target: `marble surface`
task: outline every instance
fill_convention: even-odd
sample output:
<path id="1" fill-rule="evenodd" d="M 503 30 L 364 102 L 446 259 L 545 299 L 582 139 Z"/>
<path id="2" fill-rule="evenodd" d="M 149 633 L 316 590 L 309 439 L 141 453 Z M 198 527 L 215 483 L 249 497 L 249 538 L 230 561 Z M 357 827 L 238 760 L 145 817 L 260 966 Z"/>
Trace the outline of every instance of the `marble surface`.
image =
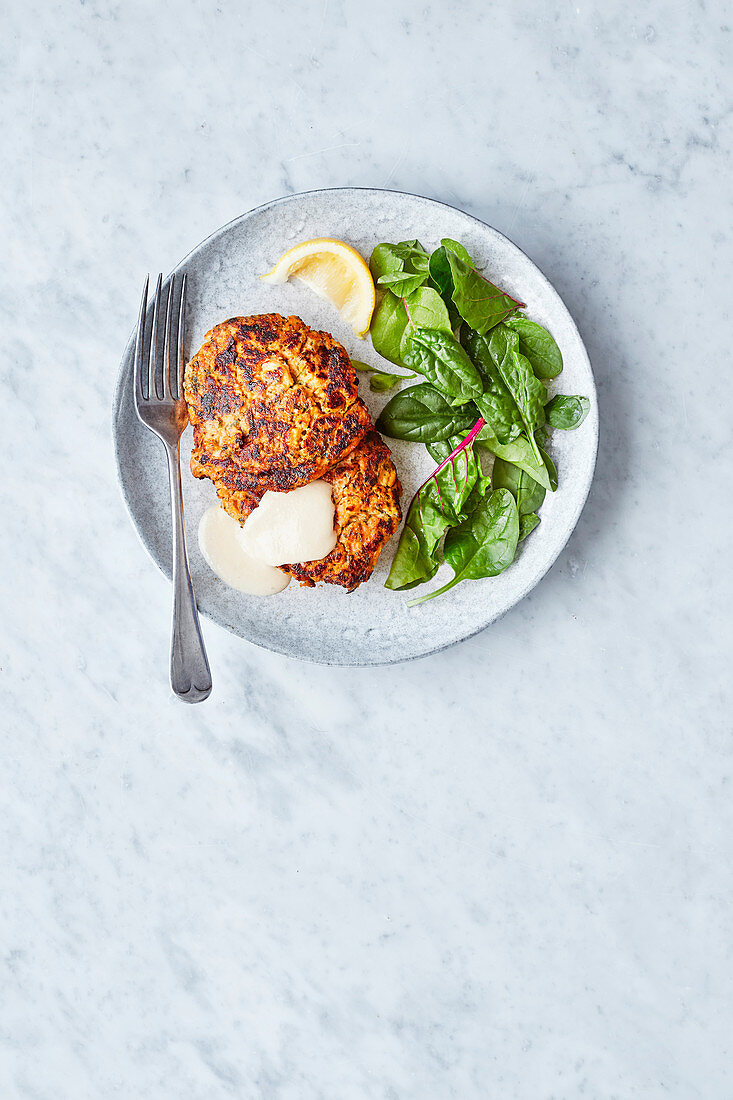
<path id="1" fill-rule="evenodd" d="M 729 332 L 731 282 L 731 4 L 509 4 L 303 1 L 300 5 L 10 1 L 0 35 L 4 160 L 1 184 L 4 445 L 0 849 L 0 1096 L 38 1100 L 224 1100 L 569 1098 L 731 1098 L 733 815 L 732 809 Z M 313 668 L 261 651 L 206 623 L 215 690 L 208 703 L 190 710 L 169 696 L 166 680 L 170 591 L 132 531 L 115 480 L 110 434 L 110 397 L 145 271 L 168 270 L 201 238 L 244 210 L 289 191 L 341 185 L 392 187 L 444 199 L 488 221 L 521 245 L 558 287 L 584 334 L 599 384 L 602 441 L 594 490 L 570 544 L 532 597 L 471 642 L 411 665 L 361 671 Z"/>

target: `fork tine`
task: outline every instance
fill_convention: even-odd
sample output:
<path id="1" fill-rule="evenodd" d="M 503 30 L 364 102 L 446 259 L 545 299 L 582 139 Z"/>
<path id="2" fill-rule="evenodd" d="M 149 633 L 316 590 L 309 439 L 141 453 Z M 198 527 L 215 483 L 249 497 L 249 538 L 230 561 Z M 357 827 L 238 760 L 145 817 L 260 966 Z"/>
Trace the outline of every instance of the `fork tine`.
<path id="1" fill-rule="evenodd" d="M 171 327 L 174 291 L 175 287 L 175 276 L 171 274 L 168 291 L 166 311 L 164 336 L 163 381 L 163 394 L 165 398 L 172 398 L 171 379 L 171 354 L 172 336 Z"/>
<path id="2" fill-rule="evenodd" d="M 158 369 L 158 322 L 160 305 L 162 281 L 162 276 L 160 273 L 157 280 L 154 303 L 149 363 L 149 388 L 148 393 L 150 399 L 161 398 L 157 383 Z"/>
<path id="3" fill-rule="evenodd" d="M 144 353 L 145 321 L 149 283 L 149 274 L 145 280 L 140 307 L 136 335 L 134 359 L 134 391 L 136 400 L 145 400 L 142 383 L 142 368 Z"/>
<path id="4" fill-rule="evenodd" d="M 177 399 L 181 399 L 183 395 L 184 361 L 184 319 L 187 276 L 184 272 L 182 279 L 178 321 L 177 342 Z"/>

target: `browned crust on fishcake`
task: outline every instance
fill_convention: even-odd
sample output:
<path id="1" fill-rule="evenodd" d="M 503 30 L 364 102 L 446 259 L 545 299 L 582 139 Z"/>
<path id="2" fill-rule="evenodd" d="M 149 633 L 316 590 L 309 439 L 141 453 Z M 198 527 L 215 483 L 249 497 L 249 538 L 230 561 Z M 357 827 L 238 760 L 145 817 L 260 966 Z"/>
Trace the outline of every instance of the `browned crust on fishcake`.
<path id="1" fill-rule="evenodd" d="M 357 380 L 346 350 L 329 334 L 313 330 L 298 318 L 267 314 L 228 320 L 214 327 L 186 367 L 184 393 L 195 437 L 191 465 L 193 476 L 212 478 L 229 514 L 235 514 L 232 493 L 238 494 L 237 517 L 243 523 L 242 511 L 248 506 L 247 493 L 256 500 L 265 490 L 286 491 L 320 477 L 354 450 L 371 426 L 368 410 L 358 396 Z"/>
<path id="2" fill-rule="evenodd" d="M 317 581 L 339 585 L 350 591 L 369 578 L 383 547 L 398 527 L 401 519 L 400 497 L 401 488 L 389 450 L 378 433 L 372 429 L 362 440 L 358 447 L 337 465 L 321 476 L 331 484 L 335 510 L 335 524 L 337 543 L 333 551 L 321 560 L 284 566 L 282 570 L 297 579 L 302 585 L 312 587 Z"/>

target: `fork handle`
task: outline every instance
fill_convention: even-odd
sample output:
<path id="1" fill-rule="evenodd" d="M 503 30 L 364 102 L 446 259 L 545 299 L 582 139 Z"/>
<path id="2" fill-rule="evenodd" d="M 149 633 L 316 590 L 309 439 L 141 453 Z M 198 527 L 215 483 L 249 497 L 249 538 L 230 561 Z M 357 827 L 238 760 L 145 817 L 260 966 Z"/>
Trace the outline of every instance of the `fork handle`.
<path id="1" fill-rule="evenodd" d="M 170 481 L 173 535 L 173 588 L 174 594 L 172 623 L 170 677 L 171 686 L 176 695 L 184 701 L 193 703 L 205 700 L 211 694 L 212 682 L 208 660 L 202 636 L 190 573 L 186 544 L 181 478 L 179 445 L 178 440 L 175 445 L 166 445 Z"/>

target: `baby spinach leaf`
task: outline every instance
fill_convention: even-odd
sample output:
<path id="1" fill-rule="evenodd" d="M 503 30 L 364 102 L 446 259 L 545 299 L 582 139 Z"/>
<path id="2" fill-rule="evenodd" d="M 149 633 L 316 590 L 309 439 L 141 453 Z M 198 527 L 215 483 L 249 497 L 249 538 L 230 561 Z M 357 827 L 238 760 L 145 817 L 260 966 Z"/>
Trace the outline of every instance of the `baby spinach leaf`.
<path id="1" fill-rule="evenodd" d="M 495 488 L 506 488 L 512 493 L 516 501 L 520 517 L 537 511 L 542 504 L 547 490 L 524 470 L 512 463 L 498 457 L 494 461 L 492 476 L 492 483 Z"/>
<path id="2" fill-rule="evenodd" d="M 477 481 L 466 500 L 462 509 L 460 520 L 462 522 L 472 514 L 481 501 L 491 489 L 491 479 L 482 474 L 481 479 Z"/>
<path id="3" fill-rule="evenodd" d="M 424 498 L 426 493 L 431 494 L 443 514 L 449 518 L 452 524 L 456 524 L 465 518 L 474 489 L 479 489 L 479 497 L 484 495 L 492 480 L 483 474 L 479 459 L 472 444 L 463 448 L 456 454 L 452 454 L 463 440 L 454 436 L 448 440 L 425 445 L 428 451 L 439 464 L 438 469 L 425 484 L 421 494 Z"/>
<path id="4" fill-rule="evenodd" d="M 454 407 L 433 385 L 422 383 L 403 390 L 390 399 L 378 418 L 376 424 L 377 429 L 385 435 L 394 438 L 420 442 L 433 442 L 446 439 L 457 433 L 463 434 L 470 428 L 474 420 L 472 411 Z"/>
<path id="5" fill-rule="evenodd" d="M 537 378 L 548 380 L 554 378 L 561 373 L 563 366 L 562 354 L 552 335 L 542 326 L 522 316 L 515 315 L 507 319 L 506 323 L 519 335 L 519 350 L 529 361 Z"/>
<path id="6" fill-rule="evenodd" d="M 454 507 L 456 497 L 471 494 L 468 486 L 470 471 L 464 460 L 456 456 L 437 474 L 432 475 L 416 494 L 414 504 L 419 516 L 422 536 L 427 553 L 434 558 L 437 546 L 445 531 L 461 521 L 461 510 Z M 455 497 L 451 496 L 451 482 L 454 477 L 456 485 Z"/>
<path id="7" fill-rule="evenodd" d="M 398 296 L 403 297 L 412 293 L 428 280 L 429 272 L 429 256 L 416 239 L 395 244 L 380 244 L 374 250 L 369 264 L 374 278 L 380 287 L 386 287 Z"/>
<path id="8" fill-rule="evenodd" d="M 429 256 L 417 239 L 395 243 L 383 243 L 376 246 L 372 253 L 369 263 L 370 269 L 375 282 L 384 276 L 397 274 L 409 270 L 415 273 L 423 271 L 427 274 L 429 263 Z"/>
<path id="9" fill-rule="evenodd" d="M 452 304 L 453 280 L 445 248 L 442 245 L 431 254 L 429 262 L 429 274 L 444 301 Z"/>
<path id="10" fill-rule="evenodd" d="M 482 338 L 486 343 L 492 357 L 497 366 L 501 365 L 511 353 L 519 350 L 519 340 L 515 333 L 504 323 L 500 323 Z"/>
<path id="11" fill-rule="evenodd" d="M 539 462 L 534 449 L 525 434 L 521 434 L 515 439 L 505 444 L 500 443 L 490 425 L 486 424 L 477 435 L 477 443 L 483 446 L 496 456 L 514 464 L 524 470 L 546 489 L 551 489 L 550 476 L 545 462 L 540 454 Z"/>
<path id="12" fill-rule="evenodd" d="M 548 479 L 550 488 L 553 492 L 557 490 L 558 484 L 557 470 L 553 461 L 547 452 L 541 447 L 539 448 Z"/>
<path id="13" fill-rule="evenodd" d="M 423 285 L 404 299 L 386 290 L 378 304 L 372 320 L 370 333 L 375 351 L 397 365 L 404 365 L 402 352 L 406 347 L 407 338 L 417 326 L 443 331 L 452 336 L 452 330 L 447 308 L 436 290 Z"/>
<path id="14" fill-rule="evenodd" d="M 408 323 L 407 312 L 403 300 L 386 290 L 379 302 L 372 319 L 370 332 L 373 345 L 376 351 L 385 358 L 398 365 L 402 365 L 402 360 L 400 356 L 400 343 Z"/>
<path id="15" fill-rule="evenodd" d="M 388 589 L 395 590 L 409 589 L 432 578 L 439 567 L 439 563 L 432 555 L 428 547 L 424 523 L 414 500 L 406 519 L 385 585 Z"/>
<path id="16" fill-rule="evenodd" d="M 398 254 L 402 257 L 405 268 L 411 267 L 415 272 L 419 271 L 428 272 L 429 264 L 429 255 L 420 242 L 416 239 L 400 242 L 396 247 Z"/>
<path id="17" fill-rule="evenodd" d="M 446 306 L 451 326 L 454 332 L 460 328 L 462 320 L 453 300 L 453 280 L 445 249 L 442 245 L 431 254 L 429 264 L 429 284 L 437 290 Z"/>
<path id="18" fill-rule="evenodd" d="M 518 535 L 518 515 L 515 501 L 507 490 L 499 489 L 493 491 L 463 523 L 452 529 L 446 539 L 443 553 L 459 580 L 495 576 L 508 567 L 514 559 Z"/>
<path id="19" fill-rule="evenodd" d="M 490 493 L 462 523 L 450 529 L 446 535 L 443 552 L 445 559 L 453 568 L 454 577 L 443 587 L 424 596 L 408 602 L 408 606 L 413 606 L 442 594 L 464 580 L 495 576 L 508 567 L 514 559 L 519 535 L 519 519 L 516 504 L 510 492 L 505 489 L 498 489 Z"/>
<path id="20" fill-rule="evenodd" d="M 516 336 L 501 324 L 484 337 L 472 331 L 467 339 L 467 349 L 483 379 L 483 394 L 475 399 L 481 415 L 492 428 L 500 442 L 507 442 L 518 435 L 522 428 L 522 420 L 515 401 L 504 381 L 499 365 L 511 352 L 518 341 Z"/>
<path id="21" fill-rule="evenodd" d="M 376 371 L 371 374 L 369 381 L 369 387 L 372 392 L 386 392 L 394 388 L 405 380 L 414 378 L 415 374 L 397 374 Z"/>
<path id="22" fill-rule="evenodd" d="M 429 275 L 449 308 L 455 309 L 453 298 L 454 283 L 450 265 L 447 255 L 447 250 L 450 250 L 471 266 L 475 266 L 469 254 L 459 242 L 447 238 L 442 241 L 440 246 L 431 254 L 429 262 Z"/>
<path id="23" fill-rule="evenodd" d="M 447 307 L 436 290 L 429 286 L 423 286 L 403 300 L 408 316 L 408 323 L 401 338 L 400 347 L 400 355 L 404 364 L 409 349 L 409 340 L 417 327 L 442 331 L 452 336 L 452 330 Z"/>
<path id="24" fill-rule="evenodd" d="M 522 304 L 505 294 L 478 273 L 472 264 L 450 249 L 445 249 L 454 284 L 453 300 L 462 318 L 476 331 L 483 334 L 508 317 Z"/>
<path id="25" fill-rule="evenodd" d="M 410 325 L 414 328 L 436 329 L 452 335 L 452 329 L 446 305 L 437 291 L 430 286 L 423 286 L 405 298 L 405 305 Z"/>
<path id="26" fill-rule="evenodd" d="M 476 264 L 464 246 L 458 241 L 448 238 L 443 238 L 441 241 L 441 246 L 448 251 L 450 251 L 470 266 L 475 268 Z"/>
<path id="27" fill-rule="evenodd" d="M 565 430 L 570 430 L 578 427 L 585 419 L 590 408 L 590 400 L 583 396 L 576 396 L 556 395 L 546 404 L 545 409 L 547 420 L 552 427 Z"/>
<path id="28" fill-rule="evenodd" d="M 522 427 L 518 417 L 514 417 L 512 407 L 506 402 L 501 399 L 503 395 L 486 391 L 481 397 L 476 399 L 476 405 L 481 415 L 487 423 L 491 425 L 501 442 L 507 443 L 516 438 L 521 433 Z"/>
<path id="29" fill-rule="evenodd" d="M 540 524 L 540 517 L 535 513 L 527 513 L 520 516 L 519 523 L 519 536 L 518 541 L 521 542 Z"/>
<path id="30" fill-rule="evenodd" d="M 453 450 L 461 441 L 462 437 L 456 436 L 452 436 L 447 439 L 425 444 L 426 449 L 432 458 L 440 465 L 450 455 Z"/>
<path id="31" fill-rule="evenodd" d="M 480 397 L 483 391 L 481 376 L 466 352 L 452 335 L 441 331 L 418 327 L 413 332 L 403 354 L 403 363 L 438 386 L 442 392 L 453 398 L 456 405 L 468 403 L 474 398 Z"/>
<path id="32" fill-rule="evenodd" d="M 544 409 L 545 391 L 544 386 L 535 376 L 528 360 L 514 349 L 512 351 L 497 362 L 498 369 L 504 383 L 513 398 L 528 438 L 539 462 L 539 450 L 534 437 L 535 428 L 544 424 L 545 418 Z"/>
<path id="33" fill-rule="evenodd" d="M 378 282 L 379 286 L 388 289 L 397 295 L 403 298 L 412 293 L 422 286 L 427 280 L 427 275 L 415 274 L 404 272 L 393 275 L 389 275 L 381 277 Z"/>
<path id="34" fill-rule="evenodd" d="M 373 392 L 384 392 L 393 388 L 401 382 L 415 377 L 415 374 L 399 374 L 381 371 L 369 365 L 357 360 L 352 359 L 351 362 L 353 368 L 358 372 L 370 374 L 369 384 L 370 388 Z"/>
<path id="35" fill-rule="evenodd" d="M 412 501 L 385 587 L 393 589 L 411 588 L 431 578 L 438 569 L 436 554 L 439 541 L 448 528 L 461 522 L 468 510 L 472 510 L 486 491 L 490 480 L 483 475 L 472 445 L 478 424 L 467 436 L 430 444 L 428 450 L 438 463 L 438 467 L 420 487 Z"/>
<path id="36" fill-rule="evenodd" d="M 398 244 L 383 243 L 376 246 L 371 255 L 369 265 L 375 284 L 384 275 L 400 273 L 403 269 L 403 258 L 400 253 Z"/>
<path id="37" fill-rule="evenodd" d="M 481 371 L 484 382 L 484 394 L 474 400 L 497 442 L 502 445 L 511 443 L 518 438 L 524 428 L 524 438 L 534 455 L 532 465 L 534 470 L 539 470 L 542 464 L 534 435 L 535 429 L 544 423 L 544 386 L 535 377 L 527 360 L 516 351 L 517 337 L 506 325 L 499 324 L 487 335 L 472 334 L 468 341 L 469 351 Z M 518 444 L 523 451 L 526 444 Z"/>

